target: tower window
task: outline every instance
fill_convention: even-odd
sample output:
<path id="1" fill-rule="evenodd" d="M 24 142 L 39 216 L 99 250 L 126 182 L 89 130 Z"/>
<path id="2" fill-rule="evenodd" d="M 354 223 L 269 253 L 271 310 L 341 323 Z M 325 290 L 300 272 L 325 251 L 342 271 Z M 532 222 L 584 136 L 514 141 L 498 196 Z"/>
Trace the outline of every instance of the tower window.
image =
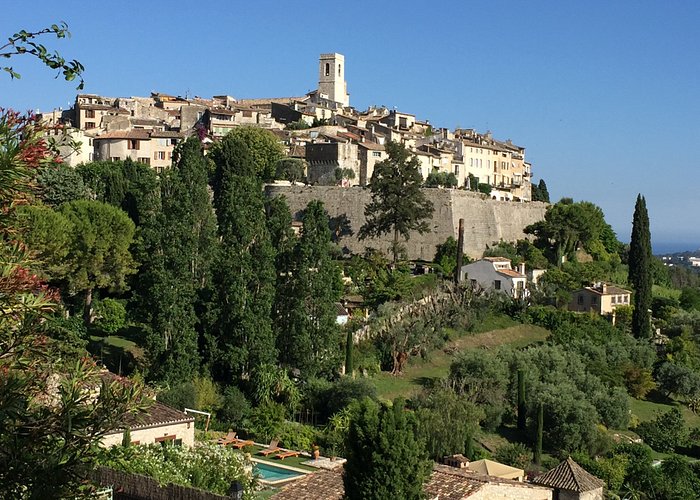
<path id="1" fill-rule="evenodd" d="M 341 74 L 341 66 L 339 63 L 338 68 L 338 75 L 340 78 Z"/>
<path id="2" fill-rule="evenodd" d="M 325 76 L 329 76 L 330 72 L 330 65 L 329 63 L 325 63 Z"/>

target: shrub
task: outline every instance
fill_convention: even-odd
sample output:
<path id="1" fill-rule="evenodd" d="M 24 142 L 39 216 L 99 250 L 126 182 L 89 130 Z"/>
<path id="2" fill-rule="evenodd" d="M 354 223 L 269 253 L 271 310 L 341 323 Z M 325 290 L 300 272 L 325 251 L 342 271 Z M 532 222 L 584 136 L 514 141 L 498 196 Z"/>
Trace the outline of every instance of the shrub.
<path id="1" fill-rule="evenodd" d="M 106 333 L 113 334 L 125 326 L 126 320 L 126 309 L 122 302 L 111 298 L 107 298 L 95 301 L 94 310 L 96 319 L 94 325 Z"/>
<path id="2" fill-rule="evenodd" d="M 678 408 L 673 408 L 662 414 L 657 415 L 653 421 L 642 422 L 635 430 L 643 440 L 656 451 L 667 453 L 672 453 L 676 447 L 682 446 L 685 442 L 687 437 L 687 432 L 682 414 Z"/>
<path id="3" fill-rule="evenodd" d="M 220 424 L 225 428 L 241 428 L 246 426 L 247 420 L 251 413 L 251 407 L 249 402 L 241 390 L 234 386 L 229 386 L 224 391 L 220 405 L 216 411 L 216 417 Z"/>
<path id="4" fill-rule="evenodd" d="M 527 469 L 531 461 L 532 452 L 528 447 L 521 443 L 508 443 L 508 444 L 498 447 L 493 455 L 494 460 L 510 466 L 522 469 Z"/>
<path id="5" fill-rule="evenodd" d="M 259 406 L 252 411 L 250 418 L 249 431 L 253 436 L 260 441 L 266 442 L 272 439 L 279 437 L 283 429 L 285 418 L 285 408 L 280 404 L 272 402 L 267 402 Z"/>

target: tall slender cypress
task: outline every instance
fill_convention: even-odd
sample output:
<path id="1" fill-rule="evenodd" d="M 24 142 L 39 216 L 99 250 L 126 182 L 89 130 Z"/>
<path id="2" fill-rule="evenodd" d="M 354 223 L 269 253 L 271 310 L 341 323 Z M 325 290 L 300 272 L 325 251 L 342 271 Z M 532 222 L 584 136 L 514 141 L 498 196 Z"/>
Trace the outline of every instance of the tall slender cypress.
<path id="1" fill-rule="evenodd" d="M 535 450 L 533 460 L 535 464 L 540 465 L 541 461 L 543 440 L 543 409 L 544 405 L 540 402 L 538 406 L 537 429 L 536 434 Z"/>
<path id="2" fill-rule="evenodd" d="M 632 320 L 632 331 L 635 337 L 642 338 L 647 338 L 651 336 L 651 321 L 650 314 L 652 286 L 651 265 L 652 254 L 649 218 L 644 197 L 639 194 L 637 198 L 633 219 L 629 256 L 629 281 L 634 290 L 634 308 Z"/>
<path id="3" fill-rule="evenodd" d="M 352 329 L 348 326 L 346 337 L 345 365 L 345 375 L 352 377 L 354 369 L 353 364 L 353 334 Z"/>

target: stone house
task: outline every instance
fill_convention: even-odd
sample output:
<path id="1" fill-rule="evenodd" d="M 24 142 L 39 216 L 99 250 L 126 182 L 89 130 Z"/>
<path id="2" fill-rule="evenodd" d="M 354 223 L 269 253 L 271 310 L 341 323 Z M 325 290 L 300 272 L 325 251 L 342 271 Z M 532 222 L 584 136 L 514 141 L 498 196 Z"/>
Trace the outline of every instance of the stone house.
<path id="1" fill-rule="evenodd" d="M 492 290 L 504 293 L 513 298 L 522 298 L 528 296 L 528 291 L 526 287 L 527 279 L 523 263 L 518 271 L 513 270 L 509 259 L 501 257 L 485 257 L 477 261 L 463 266 L 460 273 L 460 280 L 469 279 L 473 287 L 475 287 L 485 290 Z"/>
<path id="2" fill-rule="evenodd" d="M 600 315 L 612 315 L 618 306 L 626 305 L 630 305 L 631 301 L 631 292 L 622 288 L 604 283 L 597 283 L 597 284 L 577 290 L 572 293 L 572 299 L 568 306 L 569 310 L 579 312 L 594 312 Z"/>
<path id="3" fill-rule="evenodd" d="M 134 161 L 149 165 L 159 172 L 171 165 L 173 151 L 178 142 L 184 139 L 184 135 L 178 132 L 170 131 L 149 131 L 141 129 L 134 129 L 125 131 L 114 131 L 101 134 L 93 139 L 94 149 L 94 158 L 98 160 L 109 160 L 116 161 L 130 159 Z"/>
<path id="4" fill-rule="evenodd" d="M 373 142 L 358 142 L 357 144 L 359 160 L 359 185 L 364 187 L 368 185 L 372 177 L 376 163 L 384 160 L 388 158 L 388 155 L 385 150 L 384 146 Z"/>
<path id="5" fill-rule="evenodd" d="M 335 172 L 337 168 L 353 170 L 355 178 L 346 180 L 348 186 L 358 185 L 360 181 L 360 158 L 357 144 L 353 143 L 351 139 L 329 134 L 318 135 L 324 142 L 307 143 L 305 149 L 306 160 L 308 165 L 307 178 L 308 183 L 313 184 L 332 185 L 337 184 Z"/>
<path id="6" fill-rule="evenodd" d="M 125 420 L 122 428 L 105 435 L 101 443 L 105 448 L 121 444 L 123 440 L 124 430 L 129 427 L 132 444 L 172 443 L 178 445 L 194 446 L 194 417 L 156 401 L 145 413 L 137 416 L 129 415 Z"/>

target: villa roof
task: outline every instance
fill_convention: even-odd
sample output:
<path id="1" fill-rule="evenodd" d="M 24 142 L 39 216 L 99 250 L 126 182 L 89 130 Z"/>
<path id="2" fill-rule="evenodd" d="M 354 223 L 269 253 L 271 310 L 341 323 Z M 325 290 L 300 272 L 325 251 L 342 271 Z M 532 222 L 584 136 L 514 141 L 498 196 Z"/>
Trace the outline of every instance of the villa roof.
<path id="1" fill-rule="evenodd" d="M 510 264 L 510 259 L 503 257 L 483 257 L 482 261 L 483 260 L 485 260 L 491 262 L 509 262 Z"/>
<path id="2" fill-rule="evenodd" d="M 110 433 L 120 433 L 125 427 L 134 430 L 183 423 L 194 422 L 195 418 L 181 411 L 156 401 L 145 412 L 136 415 L 130 414 L 126 415 L 123 420 L 121 429 L 116 430 Z"/>
<path id="3" fill-rule="evenodd" d="M 525 278 L 525 276 L 513 270 L 507 269 L 499 269 L 498 268 L 497 273 L 513 278 Z"/>
<path id="4" fill-rule="evenodd" d="M 469 462 L 466 468 L 474 472 L 485 475 L 505 478 L 524 477 L 524 470 L 506 465 L 501 463 L 486 459 L 482 459 L 473 462 Z"/>
<path id="5" fill-rule="evenodd" d="M 104 133 L 94 138 L 95 140 L 112 139 L 118 139 L 122 140 L 127 139 L 133 139 L 148 140 L 150 136 L 148 131 L 141 129 L 134 130 L 118 130 Z"/>
<path id="6" fill-rule="evenodd" d="M 443 500 L 463 500 L 490 484 L 493 485 L 504 484 L 512 487 L 541 489 L 543 487 L 517 481 L 481 475 L 471 471 L 438 464 L 434 464 L 432 474 L 424 486 L 424 490 L 428 498 Z M 309 474 L 285 486 L 271 498 L 277 500 L 309 500 L 313 499 L 338 500 L 344 498 L 344 489 L 342 469 L 324 470 Z"/>
<path id="7" fill-rule="evenodd" d="M 561 489 L 578 492 L 585 492 L 598 489 L 604 486 L 604 482 L 586 471 L 573 460 L 569 457 L 555 468 L 536 478 L 532 481 L 536 484 L 542 485 L 557 489 Z"/>
<path id="8" fill-rule="evenodd" d="M 576 291 L 581 291 L 586 290 L 599 295 L 614 295 L 631 294 L 631 291 L 618 287 L 610 285 L 606 285 L 605 293 L 603 293 L 602 289 L 597 287 L 586 287 L 582 289 Z"/>

